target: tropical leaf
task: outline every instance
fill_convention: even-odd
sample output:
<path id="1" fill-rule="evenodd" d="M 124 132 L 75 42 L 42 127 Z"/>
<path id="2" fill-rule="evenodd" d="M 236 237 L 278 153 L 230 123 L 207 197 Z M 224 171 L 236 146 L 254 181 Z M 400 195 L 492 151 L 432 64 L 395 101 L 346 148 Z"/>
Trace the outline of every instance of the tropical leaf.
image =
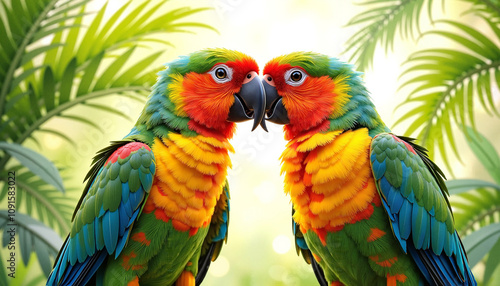
<path id="1" fill-rule="evenodd" d="M 357 69 L 362 71 L 370 68 L 377 46 L 382 45 L 386 51 L 392 50 L 396 34 L 399 30 L 400 35 L 403 39 L 408 38 L 413 38 L 415 31 L 419 31 L 419 21 L 422 8 L 425 0 L 403 0 L 399 1 L 389 0 L 369 0 L 360 4 L 367 7 L 365 11 L 355 16 L 348 22 L 347 26 L 359 25 L 363 25 L 347 42 L 347 47 L 345 52 L 353 52 L 349 60 L 355 62 Z M 432 0 L 428 0 L 429 16 L 432 3 Z"/>
<path id="2" fill-rule="evenodd" d="M 70 27 L 53 29 L 55 25 L 60 25 L 60 23 L 75 16 L 74 11 L 90 0 L 80 1 L 77 5 L 71 5 L 67 2 L 57 7 L 58 0 L 19 0 L 17 1 L 2 1 L 1 5 L 4 13 L 0 13 L 0 19 L 2 23 L 0 26 L 0 36 L 2 39 L 0 45 L 0 81 L 2 84 L 0 90 L 0 116 L 4 114 L 6 101 L 9 95 L 13 89 L 18 88 L 15 84 L 17 77 L 26 78 L 26 71 L 30 72 L 39 68 L 39 66 L 32 66 L 29 70 L 24 70 L 24 72 L 18 73 L 18 69 L 38 55 L 45 53 L 50 50 L 59 47 L 61 43 L 49 44 L 38 44 L 36 48 L 30 49 L 30 45 L 39 40 L 41 36 L 50 36 L 57 32 L 62 32 Z M 63 18 L 53 11 L 66 8 Z"/>
<path id="3" fill-rule="evenodd" d="M 485 270 L 483 280 L 484 285 L 488 285 L 488 283 L 493 275 L 493 274 L 495 270 L 500 264 L 500 255 L 494 255 L 500 253 L 500 238 L 491 249 L 490 254 L 486 261 L 485 266 Z"/>
<path id="4" fill-rule="evenodd" d="M 35 217 L 49 226 L 58 230 L 61 234 L 65 234 L 70 230 L 70 226 L 69 222 L 75 205 L 73 199 L 56 190 L 45 182 L 22 166 L 21 165 L 11 167 L 8 169 L 15 172 L 16 192 L 16 207 L 25 210 L 28 215 Z M 5 199 L 8 191 L 8 184 L 3 184 L 0 194 L 0 199 Z M 2 176 L 0 180 L 7 182 L 7 178 Z"/>
<path id="5" fill-rule="evenodd" d="M 459 32 L 450 32 L 446 30 L 434 30 L 423 34 L 424 36 L 437 35 L 448 39 L 457 44 L 457 49 L 428 49 L 416 52 L 411 55 L 406 63 L 409 67 L 403 72 L 402 76 L 407 75 L 412 77 L 401 85 L 401 87 L 415 87 L 409 94 L 408 98 L 402 105 L 410 104 L 413 108 L 408 114 L 401 117 L 395 124 L 410 120 L 414 122 L 406 132 L 406 136 L 418 132 L 417 136 L 429 150 L 432 157 L 436 145 L 447 166 L 451 169 L 448 162 L 448 149 L 444 147 L 447 141 L 458 159 L 459 153 L 456 148 L 453 125 L 450 121 L 449 117 L 458 125 L 471 125 L 475 131 L 474 110 L 474 98 L 479 99 L 484 109 L 488 111 L 497 113 L 496 107 L 493 103 L 492 92 L 496 75 L 500 73 L 500 47 L 494 43 L 500 39 L 492 40 L 484 36 L 482 32 L 460 23 L 452 21 L 436 21 L 449 27 L 455 28 Z"/>
<path id="6" fill-rule="evenodd" d="M 0 252 L 0 281 L 1 285 L 8 285 L 8 280 L 7 282 L 8 277 L 6 271 L 7 267 L 10 267 L 10 262 L 6 261 L 6 266 L 4 266 L 4 260 Z"/>
<path id="7" fill-rule="evenodd" d="M 493 223 L 499 222 L 500 212 L 500 186 L 496 185 L 495 188 L 478 188 L 471 191 L 464 192 L 450 197 L 450 203 L 453 207 L 455 220 L 455 226 L 457 230 L 461 235 L 465 235 L 477 230 L 486 225 Z M 453 187 L 449 192 L 454 192 Z M 477 187 L 482 186 L 479 183 Z"/>
<path id="8" fill-rule="evenodd" d="M 140 45 L 142 39 L 154 34 L 175 32 L 180 27 L 190 28 L 194 24 L 190 22 L 179 22 L 186 17 L 200 12 L 206 9 L 179 8 L 158 16 L 152 15 L 165 1 L 149 6 L 150 0 L 132 9 L 127 9 L 128 3 L 119 9 L 106 24 L 102 21 L 105 9 L 101 9 L 98 13 L 87 17 L 94 17 L 87 28 L 80 25 L 85 14 L 80 11 L 73 17 L 65 20 L 71 28 L 67 34 L 62 31 L 56 32 L 51 45 L 56 45 L 57 41 L 65 43 L 64 46 L 57 46 L 47 52 L 44 62 L 48 66 L 26 78 L 28 91 L 26 96 L 17 99 L 17 103 L 7 113 L 13 120 L 8 126 L 10 140 L 20 145 L 28 138 L 34 139 L 35 131 L 46 130 L 42 126 L 51 118 L 58 116 L 69 118 L 97 127 L 97 123 L 90 119 L 68 113 L 71 108 L 80 104 L 86 104 L 89 100 L 117 94 L 134 93 L 141 96 L 148 93 L 156 78 L 154 74 L 161 68 L 152 66 L 153 61 L 159 57 L 162 52 L 156 52 L 150 55 L 132 48 L 123 49 L 131 44 Z M 87 104 L 87 106 L 119 115 L 123 115 L 95 105 Z M 137 22 L 137 18 L 145 15 L 149 16 L 142 23 Z M 66 137 L 63 132 L 53 130 L 59 137 Z M 37 112 L 27 114 L 26 110 L 32 109 Z M 0 161 L 0 167 L 5 166 L 5 160 Z M 45 106 L 45 110 L 38 110 L 40 105 Z M 76 90 L 70 87 L 75 85 L 79 86 Z M 77 35 L 84 33 L 83 39 Z M 92 41 L 92 45 L 84 44 Z M 145 57 L 136 56 L 140 53 Z M 27 63 L 29 67 L 34 66 Z"/>
<path id="9" fill-rule="evenodd" d="M 62 241 L 58 234 L 42 223 L 28 216 L 21 213 L 16 213 L 14 217 L 9 215 L 8 210 L 0 210 L 0 227 L 3 231 L 2 247 L 6 247 L 10 241 L 10 232 L 13 228 L 18 236 L 16 243 L 20 250 L 22 261 L 24 265 L 28 264 L 31 253 L 35 252 L 41 267 L 47 277 L 52 268 L 51 258 L 49 257 L 55 258 L 62 244 Z M 10 224 L 15 222 L 15 225 Z"/>
<path id="10" fill-rule="evenodd" d="M 499 24 L 500 22 L 500 1 L 498 0 L 461 0 L 463 1 L 472 3 L 474 5 L 465 13 L 473 13 L 481 15 L 486 18 L 490 19 L 491 21 L 496 23 Z"/>
<path id="11" fill-rule="evenodd" d="M 469 264 L 471 268 L 475 266 L 492 248 L 496 244 L 500 238 L 500 223 L 495 223 L 482 228 L 475 232 L 463 238 L 462 241 L 465 249 L 467 253 Z"/>
<path id="12" fill-rule="evenodd" d="M 483 165 L 486 170 L 494 180 L 498 184 L 500 185 L 500 157 L 497 152 L 493 145 L 481 134 L 470 127 L 466 126 L 464 132 L 466 135 L 466 139 L 469 146 L 479 160 Z"/>
<path id="13" fill-rule="evenodd" d="M 33 173 L 41 178 L 42 180 L 51 185 L 61 192 L 64 192 L 64 188 L 62 180 L 59 173 L 57 169 L 52 162 L 42 155 L 32 150 L 17 144 L 2 142 L 0 142 L 0 149 L 6 152 L 18 160 L 21 164 L 29 169 Z"/>
<path id="14" fill-rule="evenodd" d="M 491 188 L 499 192 L 500 192 L 500 185 L 496 184 L 486 181 L 474 179 L 456 179 L 452 180 L 449 180 L 445 182 L 450 195 L 457 195 L 463 193 L 467 191 L 474 190 L 482 188 Z"/>

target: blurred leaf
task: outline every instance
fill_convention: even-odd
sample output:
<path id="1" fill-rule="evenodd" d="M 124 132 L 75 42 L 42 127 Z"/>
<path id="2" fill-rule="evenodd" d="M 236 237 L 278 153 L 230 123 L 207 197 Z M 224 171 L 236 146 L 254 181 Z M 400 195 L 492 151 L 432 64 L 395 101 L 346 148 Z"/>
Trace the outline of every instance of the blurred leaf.
<path id="1" fill-rule="evenodd" d="M 453 180 L 449 180 L 445 182 L 446 185 L 450 195 L 455 195 L 471 190 L 473 190 L 481 188 L 492 188 L 500 192 L 500 185 L 481 180 L 473 179 L 457 179 Z"/>
<path id="2" fill-rule="evenodd" d="M 58 191 L 64 192 L 64 188 L 63 183 L 58 171 L 55 167 L 52 162 L 42 155 L 32 150 L 17 144 L 4 142 L 0 142 L 0 148 L 6 152 L 10 155 L 16 158 L 21 164 L 25 166 L 31 171 L 45 181 L 55 187 Z"/>
<path id="3" fill-rule="evenodd" d="M 42 32 L 43 23 L 48 23 L 58 24 L 65 21 L 63 17 L 58 19 L 58 14 L 53 12 L 57 9 L 56 5 L 59 0 L 40 0 L 36 2 L 25 2 L 28 0 L 20 0 L 18 1 L 11 1 L 9 6 L 2 0 L 3 13 L 0 13 L 0 19 L 2 23 L 0 30 L 0 34 L 2 37 L 0 44 L 0 50 L 3 50 L 4 58 L 8 61 L 0 62 L 0 69 L 6 72 L 0 75 L 0 82 L 3 83 L 0 89 L 0 117 L 5 113 L 5 104 L 8 95 L 12 90 L 18 86 L 13 84 L 17 70 L 26 63 L 31 61 L 37 56 L 59 47 L 61 43 L 42 44 L 28 52 L 26 47 L 38 40 L 40 36 L 50 36 L 50 33 Z M 72 10 L 82 6 L 86 2 L 81 2 L 66 11 L 69 14 Z M 32 68 L 38 69 L 40 67 L 34 66 Z M 58 30 L 52 30 L 55 34 Z"/>
<path id="4" fill-rule="evenodd" d="M 497 184 L 500 184 L 500 158 L 497 152 L 492 144 L 481 134 L 470 127 L 466 126 L 464 132 L 466 135 L 467 142 L 469 146 L 479 160 Z"/>
<path id="5" fill-rule="evenodd" d="M 4 260 L 0 252 L 0 284 L 3 285 L 9 285 L 9 284 L 7 280 L 7 274 L 5 270 L 7 266 L 9 266 L 10 265 L 4 266 L 3 262 Z M 7 260 L 6 258 L 5 262 Z M 8 263 L 10 262 L 6 262 Z"/>
<path id="6" fill-rule="evenodd" d="M 419 31 L 419 17 L 425 0 L 406 1 L 380 0 L 375 1 L 369 0 L 359 4 L 365 6 L 367 10 L 355 16 L 348 22 L 347 26 L 360 25 L 364 25 L 354 35 L 349 38 L 345 52 L 353 52 L 349 61 L 355 61 L 358 70 L 362 71 L 370 68 L 375 53 L 376 47 L 380 44 L 385 48 L 386 54 L 390 48 L 392 51 L 396 31 L 399 30 L 400 36 L 404 39 L 413 36 L 415 30 Z M 430 9 L 432 1 L 430 0 L 428 4 Z"/>
<path id="7" fill-rule="evenodd" d="M 60 93 L 59 100 L 59 104 L 63 104 L 69 101 L 70 99 L 72 86 L 76 71 L 76 58 L 73 58 L 69 63 L 66 68 L 64 72 L 61 80 Z"/>
<path id="8" fill-rule="evenodd" d="M 483 281 L 484 285 L 487 285 L 493 274 L 493 273 L 500 263 L 500 255 L 498 255 L 500 252 L 500 239 L 499 239 L 492 248 L 490 252 L 490 254 L 485 264 L 485 269 Z"/>
<path id="9" fill-rule="evenodd" d="M 31 253 L 35 247 L 46 249 L 43 251 L 38 251 L 37 255 L 39 254 L 38 260 L 47 277 L 51 269 L 51 264 L 47 265 L 43 265 L 41 264 L 50 261 L 50 256 L 55 258 L 63 242 L 57 233 L 42 223 L 28 216 L 21 213 L 16 213 L 15 218 L 15 228 L 19 238 L 19 246 L 23 263 L 27 265 Z M 6 232 L 13 226 L 9 226 L 10 217 L 6 210 L 0 210 L 0 224 L 4 230 L 3 233 L 3 241 L 2 246 L 5 247 L 9 240 L 4 238 L 10 236 L 10 233 Z"/>
<path id="10" fill-rule="evenodd" d="M 495 189 L 487 188 L 480 188 L 451 196 L 450 201 L 454 211 L 455 227 L 461 235 L 469 234 L 471 231 L 477 230 L 481 227 L 492 223 L 499 222 L 500 212 L 500 192 L 497 185 Z"/>
<path id="11" fill-rule="evenodd" d="M 55 87 L 54 76 L 50 67 L 47 67 L 44 72 L 43 83 L 42 95 L 44 96 L 44 101 L 47 112 L 52 110 L 55 106 Z"/>
<path id="12" fill-rule="evenodd" d="M 116 109 L 105 105 L 99 104 L 85 103 L 85 107 L 86 106 L 102 110 L 119 116 L 125 119 L 130 120 L 132 119 L 126 114 Z"/>
<path id="13" fill-rule="evenodd" d="M 435 149 L 429 145 L 437 145 L 445 163 L 449 166 L 447 151 L 451 149 L 444 146 L 448 143 L 458 159 L 460 154 L 457 150 L 454 135 L 454 127 L 448 118 L 451 115 L 455 124 L 460 125 L 474 125 L 474 98 L 481 98 L 482 106 L 488 111 L 492 110 L 497 114 L 496 107 L 492 104 L 487 108 L 485 103 L 492 101 L 493 76 L 500 72 L 500 47 L 494 43 L 500 39 L 491 40 L 485 37 L 482 32 L 461 23 L 452 21 L 436 21 L 440 23 L 454 28 L 459 32 L 451 32 L 443 30 L 432 30 L 422 35 L 425 36 L 433 34 L 457 43 L 457 49 L 444 49 L 438 48 L 422 50 L 411 54 L 406 64 L 410 66 L 401 74 L 409 78 L 399 87 L 415 86 L 413 90 L 409 93 L 408 98 L 402 105 L 411 104 L 412 109 L 398 120 L 398 124 L 404 121 L 413 121 L 405 134 L 409 136 L 418 131 L 417 138 L 422 139 L 422 144 L 430 150 Z"/>
<path id="14" fill-rule="evenodd" d="M 498 241 L 500 237 L 500 223 L 496 223 L 484 227 L 473 233 L 463 238 L 462 241 L 468 257 L 470 267 L 473 268 L 492 248 Z"/>
<path id="15" fill-rule="evenodd" d="M 99 77 L 99 78 L 95 85 L 95 89 L 103 89 L 109 87 L 111 84 L 116 75 L 120 70 L 126 62 L 129 59 L 135 48 L 136 47 L 132 47 L 120 56 L 115 59 Z"/>
<path id="16" fill-rule="evenodd" d="M 70 230 L 70 220 L 72 212 L 73 212 L 75 203 L 72 197 L 66 195 L 56 190 L 38 177 L 35 176 L 24 168 L 16 170 L 16 183 L 18 191 L 16 201 L 17 207 L 26 206 L 27 214 L 35 217 L 35 211 L 38 219 L 54 229 L 59 229 L 60 233 L 65 234 Z"/>

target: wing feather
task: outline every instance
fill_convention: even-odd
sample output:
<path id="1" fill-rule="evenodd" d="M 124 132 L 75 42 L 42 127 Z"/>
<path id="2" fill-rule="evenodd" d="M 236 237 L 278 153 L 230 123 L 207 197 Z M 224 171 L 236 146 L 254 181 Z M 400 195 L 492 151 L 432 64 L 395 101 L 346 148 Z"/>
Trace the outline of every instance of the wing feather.
<path id="1" fill-rule="evenodd" d="M 372 141 L 370 153 L 370 158 L 374 178 L 385 209 L 389 216 L 393 232 L 403 250 L 411 255 L 428 283 L 437 283 L 443 285 L 475 285 L 475 281 L 469 267 L 463 246 L 454 227 L 452 212 L 447 196 L 448 192 L 444 183 L 444 173 L 427 157 L 427 151 L 422 147 L 412 142 L 415 140 L 407 137 L 399 137 L 389 133 L 383 133 L 376 136 Z"/>
<path id="2" fill-rule="evenodd" d="M 118 256 L 126 245 L 132 227 L 139 214 L 151 188 L 155 171 L 155 162 L 153 153 L 147 144 L 125 140 L 112 142 L 111 146 L 104 148 L 94 158 L 93 165 L 86 177 L 87 183 L 73 215 L 72 229 L 56 259 L 54 269 L 49 277 L 47 285 L 80 285 L 88 282 L 109 255 Z"/>

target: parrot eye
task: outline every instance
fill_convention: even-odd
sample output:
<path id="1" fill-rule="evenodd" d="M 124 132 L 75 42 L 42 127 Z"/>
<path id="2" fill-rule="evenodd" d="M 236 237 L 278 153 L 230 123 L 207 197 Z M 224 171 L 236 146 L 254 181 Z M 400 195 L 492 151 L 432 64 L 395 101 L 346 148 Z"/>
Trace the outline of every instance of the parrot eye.
<path id="1" fill-rule="evenodd" d="M 287 84 L 294 86 L 298 86 L 302 84 L 307 76 L 307 74 L 300 69 L 296 68 L 295 68 L 288 70 L 285 74 L 285 79 Z"/>
<path id="2" fill-rule="evenodd" d="M 216 77 L 219 79 L 223 79 L 227 77 L 227 73 L 225 69 L 223 68 L 218 68 L 215 72 Z"/>
<path id="3" fill-rule="evenodd" d="M 210 72 L 209 70 L 209 72 L 214 80 L 218 83 L 223 83 L 231 81 L 232 77 L 233 70 L 227 66 L 223 64 L 222 64 L 214 66 Z"/>
<path id="4" fill-rule="evenodd" d="M 295 82 L 296 82 L 300 81 L 302 77 L 302 73 L 298 71 L 293 71 L 290 77 L 290 79 Z"/>

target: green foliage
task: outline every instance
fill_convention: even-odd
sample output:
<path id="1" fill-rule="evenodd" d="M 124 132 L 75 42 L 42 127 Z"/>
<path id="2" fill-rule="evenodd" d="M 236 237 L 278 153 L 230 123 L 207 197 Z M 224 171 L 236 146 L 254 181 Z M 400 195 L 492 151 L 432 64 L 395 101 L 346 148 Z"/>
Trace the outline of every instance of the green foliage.
<path id="1" fill-rule="evenodd" d="M 405 113 L 396 123 L 410 122 L 406 135 L 414 134 L 430 152 L 431 157 L 439 151 L 450 172 L 449 155 L 450 149 L 459 160 L 460 153 L 455 143 L 456 130 L 462 131 L 470 148 L 495 182 L 473 179 L 452 180 L 445 183 L 452 196 L 450 200 L 454 210 L 456 226 L 461 235 L 472 266 L 483 260 L 485 264 L 483 283 L 487 284 L 500 262 L 498 255 L 486 255 L 500 251 L 500 157 L 492 144 L 476 130 L 475 115 L 478 103 L 491 117 L 500 117 L 500 113 L 493 99 L 493 93 L 499 89 L 500 77 L 500 0 L 461 0 L 471 4 L 462 14 L 470 14 L 476 21 L 464 21 L 463 18 L 438 20 L 430 30 L 422 33 L 418 30 L 420 10 L 425 1 L 402 1 L 369 1 L 362 4 L 370 7 L 369 11 L 359 14 L 351 20 L 350 25 L 362 23 L 368 25 L 351 38 L 347 50 L 353 52 L 351 59 L 355 60 L 361 70 L 371 65 L 376 45 L 381 43 L 387 49 L 393 45 L 396 30 L 407 31 L 401 38 L 409 38 L 408 35 L 416 26 L 421 38 L 435 37 L 447 40 L 452 46 L 442 47 L 431 44 L 429 48 L 413 52 L 405 63 L 406 69 L 401 75 L 405 80 L 401 86 L 412 88 L 406 101 L 401 104 L 410 106 L 411 110 Z M 442 1 L 443 9 L 448 4 L 453 6 L 455 1 Z M 428 0 L 429 17 L 432 21 L 431 8 L 432 0 Z M 412 14 L 404 8 L 417 5 Z M 396 10 L 401 12 L 401 16 L 397 16 Z M 479 29 L 479 25 L 487 26 Z"/>
<path id="2" fill-rule="evenodd" d="M 31 172 L 39 177 L 44 181 L 54 187 L 59 191 L 64 192 L 63 183 L 58 171 L 52 163 L 52 162 L 46 159 L 45 157 L 34 151 L 17 144 L 2 142 L 0 142 L 0 150 L 2 150 L 18 160 L 22 165 L 28 168 Z"/>
<path id="3" fill-rule="evenodd" d="M 77 114 L 71 110 L 77 105 L 127 118 L 127 114 L 100 103 L 100 99 L 112 95 L 119 95 L 143 102 L 155 80 L 155 72 L 162 68 L 152 65 L 171 43 L 165 40 L 168 34 L 190 32 L 194 28 L 212 28 L 206 24 L 188 21 L 189 16 L 195 15 L 207 9 L 183 7 L 169 10 L 164 1 L 130 1 L 121 6 L 114 14 L 105 16 L 107 3 L 99 11 L 88 11 L 85 5 L 91 0 L 0 0 L 0 117 L 0 180 L 0 201 L 7 199 L 7 171 L 16 171 L 16 215 L 26 223 L 19 230 L 21 252 L 25 263 L 33 251 L 36 255 L 46 276 L 50 270 L 52 256 L 57 252 L 61 242 L 54 239 L 50 241 L 59 245 L 44 246 L 42 237 L 34 236 L 34 229 L 44 227 L 43 232 L 52 236 L 55 230 L 64 236 L 69 230 L 69 223 L 75 202 L 63 193 L 64 189 L 59 171 L 46 157 L 23 146 L 29 138 L 43 150 L 38 138 L 40 134 L 49 133 L 74 144 L 73 140 L 64 130 L 45 127 L 46 123 L 56 117 L 71 120 L 100 130 L 99 123 L 89 116 Z M 162 50 L 152 52 L 145 50 L 151 42 L 158 43 Z M 22 164 L 18 166 L 12 158 Z"/>
<path id="4" fill-rule="evenodd" d="M 466 236 L 462 241 L 463 241 L 464 246 L 467 250 L 467 254 L 469 263 L 472 267 L 478 263 L 491 249 L 499 240 L 500 236 L 500 223 L 496 223 L 484 227 L 479 230 L 473 235 Z"/>
<path id="5" fill-rule="evenodd" d="M 423 34 L 424 36 L 434 34 L 450 39 L 458 45 L 454 48 L 435 48 L 419 51 L 412 54 L 406 64 L 410 66 L 401 75 L 411 75 L 410 79 L 403 83 L 402 87 L 411 85 L 416 87 L 410 92 L 407 99 L 403 104 L 412 104 L 416 107 L 399 119 L 396 124 L 408 120 L 412 122 L 405 133 L 412 134 L 419 130 L 418 137 L 422 142 L 432 153 L 436 144 L 444 160 L 448 164 L 445 144 L 447 140 L 455 155 L 459 157 L 454 138 L 452 122 L 461 125 L 470 124 L 475 129 L 474 107 L 475 97 L 479 100 L 483 108 L 490 114 L 500 115 L 494 105 L 492 92 L 495 87 L 494 82 L 500 80 L 500 47 L 494 43 L 500 40 L 500 33 L 496 34 L 497 38 L 493 41 L 484 36 L 479 30 L 455 21 L 437 21 L 448 25 L 448 30 L 433 30 Z M 460 33 L 448 32 L 451 28 L 459 29 Z M 494 24 L 489 23 L 492 29 L 497 28 Z"/>
<path id="6" fill-rule="evenodd" d="M 366 11 L 359 14 L 354 17 L 348 22 L 347 26 L 360 25 L 365 25 L 347 41 L 347 51 L 353 51 L 350 60 L 355 62 L 357 69 L 362 71 L 370 68 L 377 46 L 382 45 L 386 52 L 393 49 L 394 39 L 399 29 L 401 38 L 413 38 L 415 31 L 419 31 L 419 19 L 425 0 L 403 0 L 399 1 L 389 0 L 369 0 L 360 4 L 368 7 Z M 432 0 L 428 2 L 429 15 L 432 2 Z"/>
<path id="7" fill-rule="evenodd" d="M 479 180 L 452 180 L 447 182 L 453 203 L 456 229 L 464 236 L 464 244 L 468 250 L 469 262 L 474 264 L 480 261 L 488 252 L 493 253 L 500 252 L 500 156 L 490 142 L 482 135 L 469 127 L 464 127 L 467 141 L 471 149 L 482 164 L 492 177 L 495 183 Z M 485 267 L 485 271 L 483 282 L 485 286 L 492 276 L 494 271 L 500 263 L 499 255 L 490 255 L 486 258 Z"/>
<path id="8" fill-rule="evenodd" d="M 10 243 L 11 234 L 7 231 L 12 227 L 9 223 L 15 223 L 15 232 L 17 236 L 16 240 L 13 245 L 18 246 L 21 254 L 22 261 L 24 265 L 28 265 L 32 250 L 36 253 L 40 265 L 45 274 L 48 275 L 52 269 L 49 257 L 56 257 L 61 244 L 62 246 L 62 241 L 58 234 L 48 227 L 27 215 L 16 213 L 13 222 L 8 212 L 4 210 L 0 212 L 0 228 L 4 230 L 3 233 L 2 246 L 5 247 Z"/>

